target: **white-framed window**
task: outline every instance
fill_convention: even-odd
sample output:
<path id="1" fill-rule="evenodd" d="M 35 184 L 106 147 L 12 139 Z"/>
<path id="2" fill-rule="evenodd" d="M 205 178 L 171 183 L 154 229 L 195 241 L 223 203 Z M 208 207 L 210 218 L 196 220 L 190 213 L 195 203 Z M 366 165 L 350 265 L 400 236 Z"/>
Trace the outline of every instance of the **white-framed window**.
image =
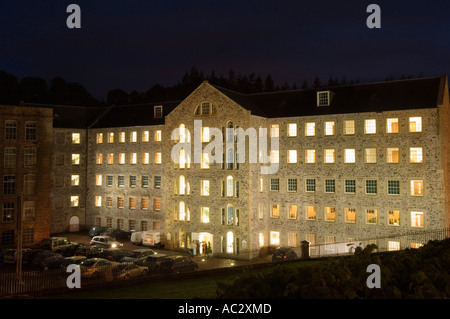
<path id="1" fill-rule="evenodd" d="M 81 142 L 81 134 L 79 133 L 72 133 L 72 144 L 80 144 Z"/>
<path id="2" fill-rule="evenodd" d="M 130 142 L 132 143 L 136 143 L 137 141 L 137 131 L 133 131 L 131 132 L 130 133 Z"/>
<path id="3" fill-rule="evenodd" d="M 325 135 L 327 136 L 331 136 L 335 134 L 335 122 L 333 121 L 326 121 L 325 124 Z"/>
<path id="4" fill-rule="evenodd" d="M 424 227 L 424 216 L 423 212 L 419 211 L 411 211 L 411 227 L 420 227 L 420 228 Z"/>
<path id="5" fill-rule="evenodd" d="M 327 163 L 335 163 L 335 150 L 333 149 L 325 149 L 324 152 L 324 162 Z"/>
<path id="6" fill-rule="evenodd" d="M 209 207 L 201 207 L 201 222 L 204 223 L 209 223 L 210 221 L 210 211 Z"/>
<path id="7" fill-rule="evenodd" d="M 201 180 L 201 196 L 209 196 L 210 194 L 210 181 L 208 180 Z"/>
<path id="8" fill-rule="evenodd" d="M 325 179 L 325 193 L 335 193 L 335 179 Z"/>
<path id="9" fill-rule="evenodd" d="M 387 152 L 386 150 L 387 155 L 386 157 L 387 163 L 399 163 L 399 148 L 387 148 Z"/>
<path id="10" fill-rule="evenodd" d="M 312 192 L 312 193 L 316 191 L 316 180 L 313 178 L 307 178 L 305 181 L 305 188 L 306 192 Z"/>
<path id="11" fill-rule="evenodd" d="M 271 150 L 270 153 L 270 163 L 279 163 L 279 150 Z"/>
<path id="12" fill-rule="evenodd" d="M 114 134 L 113 132 L 109 132 L 107 135 L 107 142 L 111 144 L 114 143 Z"/>
<path id="13" fill-rule="evenodd" d="M 330 92 L 328 91 L 319 91 L 321 92 L 317 92 L 317 106 L 329 106 L 330 104 Z"/>
<path id="14" fill-rule="evenodd" d="M 163 106 L 161 105 L 157 105 L 159 106 L 154 106 L 154 118 L 162 118 L 163 116 Z"/>
<path id="15" fill-rule="evenodd" d="M 125 153 L 119 153 L 119 164 L 125 164 L 126 160 L 125 157 Z"/>
<path id="16" fill-rule="evenodd" d="M 414 196 L 423 196 L 424 187 L 424 183 L 423 180 L 411 180 L 411 195 Z"/>
<path id="17" fill-rule="evenodd" d="M 355 121 L 353 120 L 345 120 L 344 123 L 344 135 L 354 135 L 355 133 Z"/>
<path id="18" fill-rule="evenodd" d="M 273 124 L 271 125 L 270 126 L 270 136 L 273 137 L 279 137 L 279 125 L 277 124 Z"/>
<path id="19" fill-rule="evenodd" d="M 14 147 L 5 147 L 4 150 L 4 168 L 15 168 L 16 166 L 16 161 L 17 149 Z"/>
<path id="20" fill-rule="evenodd" d="M 96 143 L 98 144 L 102 144 L 103 142 L 103 133 L 97 133 L 96 136 Z"/>
<path id="21" fill-rule="evenodd" d="M 398 180 L 388 180 L 388 195 L 400 195 L 400 181 Z"/>
<path id="22" fill-rule="evenodd" d="M 365 163 L 376 163 L 377 161 L 377 155 L 376 148 L 365 148 Z"/>
<path id="23" fill-rule="evenodd" d="M 376 120 L 374 119 L 366 119 L 364 123 L 364 133 L 367 134 L 376 134 Z"/>
<path id="24" fill-rule="evenodd" d="M 393 226 L 399 226 L 400 224 L 400 211 L 398 210 L 389 210 L 388 213 L 388 225 Z"/>
<path id="25" fill-rule="evenodd" d="M 348 223 L 355 223 L 356 221 L 356 209 L 354 208 L 345 208 L 345 222 Z"/>
<path id="26" fill-rule="evenodd" d="M 315 163 L 316 161 L 316 151 L 313 149 L 307 149 L 305 152 L 305 162 L 309 164 L 311 163 Z"/>
<path id="27" fill-rule="evenodd" d="M 6 120 L 5 123 L 5 140 L 16 140 L 17 138 L 17 122 L 13 120 Z"/>
<path id="28" fill-rule="evenodd" d="M 37 126 L 36 122 L 26 122 L 25 125 L 25 140 L 28 141 L 36 141 L 37 139 Z"/>
<path id="29" fill-rule="evenodd" d="M 316 220 L 316 206 L 306 206 L 306 219 L 309 220 Z"/>
<path id="30" fill-rule="evenodd" d="M 396 241 L 388 241 L 388 251 L 396 251 L 400 250 L 400 242 Z"/>
<path id="31" fill-rule="evenodd" d="M 278 191 L 280 190 L 279 179 L 280 178 L 271 178 L 270 181 L 270 191 Z"/>
<path id="32" fill-rule="evenodd" d="M 298 239 L 298 234 L 294 232 L 288 232 L 288 246 L 293 247 L 297 247 Z"/>
<path id="33" fill-rule="evenodd" d="M 297 123 L 288 123 L 287 128 L 288 133 L 288 137 L 296 137 L 297 135 Z"/>
<path id="34" fill-rule="evenodd" d="M 280 232 L 274 231 L 270 231 L 270 245 L 275 246 L 281 245 L 280 244 Z"/>
<path id="35" fill-rule="evenodd" d="M 367 180 L 365 181 L 366 187 L 366 194 L 369 195 L 376 195 L 377 193 L 377 180 Z"/>
<path id="36" fill-rule="evenodd" d="M 356 161 L 356 153 L 355 149 L 345 149 L 344 152 L 344 159 L 345 163 L 355 163 Z"/>
<path id="37" fill-rule="evenodd" d="M 410 117 L 409 120 L 409 132 L 422 132 L 422 117 Z"/>
<path id="38" fill-rule="evenodd" d="M 332 222 L 336 221 L 336 212 L 334 207 L 325 207 L 325 221 L 332 221 Z"/>
<path id="39" fill-rule="evenodd" d="M 344 192 L 347 194 L 355 194 L 356 192 L 356 180 L 352 179 L 346 179 L 344 182 Z"/>
<path id="40" fill-rule="evenodd" d="M 95 181 L 95 185 L 98 186 L 102 186 L 102 175 L 100 174 L 96 174 Z M 77 174 L 78 178 L 79 180 L 79 177 Z"/>
<path id="41" fill-rule="evenodd" d="M 366 212 L 366 224 L 377 224 L 377 210 L 375 209 L 367 209 Z"/>
<path id="42" fill-rule="evenodd" d="M 297 219 L 298 213 L 298 205 L 290 204 L 288 207 L 288 219 Z"/>
<path id="43" fill-rule="evenodd" d="M 101 207 L 102 205 L 102 196 L 95 196 L 95 207 Z"/>
<path id="44" fill-rule="evenodd" d="M 388 134 L 395 133 L 399 133 L 399 125 L 398 118 L 388 118 L 386 121 L 386 131 Z"/>
<path id="45" fill-rule="evenodd" d="M 410 147 L 410 163 L 423 163 L 423 151 L 422 147 Z"/>
<path id="46" fill-rule="evenodd" d="M 124 204 L 125 198 L 122 196 L 118 196 L 117 199 L 117 208 L 124 208 Z"/>
<path id="47" fill-rule="evenodd" d="M 290 163 L 297 163 L 297 150 L 288 150 L 287 162 Z"/>
<path id="48" fill-rule="evenodd" d="M 315 123 L 313 122 L 309 122 L 305 124 L 305 136 L 315 136 Z"/>
<path id="49" fill-rule="evenodd" d="M 287 191 L 290 192 L 297 192 L 297 178 L 288 178 L 287 181 Z"/>
<path id="50" fill-rule="evenodd" d="M 271 217 L 274 218 L 279 218 L 280 216 L 280 205 L 278 204 L 271 204 Z"/>

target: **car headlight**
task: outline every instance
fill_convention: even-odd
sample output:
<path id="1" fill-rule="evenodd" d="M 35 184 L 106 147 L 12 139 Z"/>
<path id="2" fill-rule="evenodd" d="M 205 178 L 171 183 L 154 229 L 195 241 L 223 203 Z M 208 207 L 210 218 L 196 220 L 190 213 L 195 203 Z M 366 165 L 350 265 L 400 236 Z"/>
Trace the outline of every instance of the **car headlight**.
<path id="1" fill-rule="evenodd" d="M 117 246 L 115 243 L 111 245 L 112 248 L 116 248 Z"/>

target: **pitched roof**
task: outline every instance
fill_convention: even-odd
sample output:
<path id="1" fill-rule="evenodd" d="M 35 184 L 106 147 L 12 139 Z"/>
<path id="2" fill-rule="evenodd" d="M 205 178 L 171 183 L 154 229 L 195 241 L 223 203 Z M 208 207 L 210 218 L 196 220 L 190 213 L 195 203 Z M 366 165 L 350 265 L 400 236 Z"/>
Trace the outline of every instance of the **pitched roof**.
<path id="1" fill-rule="evenodd" d="M 435 108 L 439 103 L 439 93 L 443 77 L 413 79 L 362 84 L 325 87 L 318 89 L 309 89 L 253 94 L 242 94 L 215 86 L 221 92 L 254 114 L 271 118 L 334 114 L 373 112 L 427 108 Z M 318 91 L 330 91 L 332 98 L 329 106 L 317 107 L 317 95 Z"/>

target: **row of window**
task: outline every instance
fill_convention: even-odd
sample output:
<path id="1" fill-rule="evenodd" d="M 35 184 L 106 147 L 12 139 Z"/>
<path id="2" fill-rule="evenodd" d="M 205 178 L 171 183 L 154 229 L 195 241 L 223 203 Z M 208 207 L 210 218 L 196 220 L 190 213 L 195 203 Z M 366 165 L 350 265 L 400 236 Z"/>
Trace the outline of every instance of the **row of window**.
<path id="1" fill-rule="evenodd" d="M 424 227 L 424 213 L 421 211 L 410 211 L 410 227 Z M 366 209 L 362 217 L 366 224 L 378 224 L 379 213 L 377 209 Z M 400 210 L 388 210 L 387 215 L 387 225 L 392 226 L 400 226 Z M 347 223 L 356 223 L 357 219 L 357 212 L 355 208 L 344 208 L 344 221 Z M 330 206 L 328 207 L 324 207 L 324 211 L 323 220 L 329 222 L 335 222 L 337 213 L 335 207 Z M 291 203 L 287 208 L 287 219 L 297 220 L 299 216 L 299 206 Z M 314 221 L 317 220 L 317 206 L 305 206 L 305 220 L 310 220 Z M 280 218 L 280 204 L 270 204 L 270 218 Z M 258 219 L 264 219 L 264 204 L 260 204 L 258 208 Z"/>
<path id="2" fill-rule="evenodd" d="M 422 132 L 423 128 L 422 117 L 418 116 L 416 117 L 409 117 L 408 124 L 409 132 Z M 376 134 L 377 132 L 377 119 L 365 119 L 363 122 L 363 133 L 367 135 Z M 386 134 L 393 134 L 400 132 L 399 118 L 386 118 Z M 343 135 L 355 135 L 357 128 L 355 120 L 344 120 L 342 131 Z M 332 136 L 336 135 L 336 121 L 325 121 L 323 125 L 323 134 L 326 136 Z M 304 135 L 307 136 L 316 136 L 317 130 L 316 122 L 305 122 Z M 297 123 L 288 123 L 286 128 L 288 137 L 297 137 L 299 132 Z M 280 136 L 279 132 L 280 128 L 279 124 L 272 124 L 270 127 L 270 131 L 271 137 L 278 137 Z"/>
<path id="3" fill-rule="evenodd" d="M 410 194 L 413 196 L 423 196 L 424 192 L 424 184 L 423 180 L 410 180 Z M 370 195 L 377 195 L 379 186 L 378 180 L 374 179 L 366 179 L 364 182 L 365 190 L 365 194 Z M 400 180 L 387 180 L 387 195 L 400 195 Z M 356 180 L 352 179 L 346 179 L 344 182 L 344 194 L 356 194 Z M 313 193 L 317 191 L 317 180 L 314 178 L 305 178 L 305 192 Z M 324 179 L 324 193 L 336 193 L 336 179 Z M 286 188 L 287 192 L 298 192 L 298 178 L 287 178 L 286 183 Z M 270 191 L 275 192 L 280 192 L 280 178 L 270 178 Z M 264 192 L 264 179 L 260 177 L 259 188 L 260 192 Z"/>
<path id="4" fill-rule="evenodd" d="M 17 148 L 15 147 L 5 147 L 4 150 L 4 157 L 3 155 L 4 160 L 3 164 L 4 168 L 16 168 L 17 164 Z M 24 150 L 24 167 L 28 168 L 29 167 L 35 167 L 37 162 L 37 148 L 35 147 L 25 147 Z"/>
<path id="5" fill-rule="evenodd" d="M 1 245 L 13 245 L 16 237 L 15 232 L 14 230 L 7 230 L 2 232 L 1 237 Z M 22 243 L 25 244 L 29 244 L 34 243 L 34 228 L 26 227 L 22 230 Z"/>
<path id="6" fill-rule="evenodd" d="M 95 196 L 95 207 L 102 207 L 104 206 L 108 208 L 113 208 L 113 196 L 106 196 L 104 205 L 102 196 Z M 150 199 L 147 197 L 140 197 L 140 209 L 144 210 L 148 210 L 149 208 Z M 80 196 L 76 195 L 72 195 L 70 198 L 71 207 L 79 207 L 80 203 Z M 137 209 L 137 197 L 128 197 L 128 209 Z M 116 201 L 116 208 L 125 208 L 125 196 L 117 196 Z M 152 205 L 154 211 L 161 211 L 161 198 L 153 198 L 153 207 Z"/>
<path id="7" fill-rule="evenodd" d="M 17 140 L 18 130 L 18 128 L 17 121 L 13 120 L 6 120 L 5 123 L 4 139 L 7 140 Z M 37 123 L 34 121 L 27 121 L 24 128 L 25 130 L 25 140 L 28 141 L 36 141 L 37 139 Z"/>
<path id="8" fill-rule="evenodd" d="M 128 164 L 138 164 L 138 153 L 129 153 L 129 158 Z M 150 153 L 146 152 L 141 154 L 141 164 L 150 164 Z M 162 164 L 162 152 L 154 152 L 154 157 L 153 164 Z M 108 153 L 106 156 L 106 164 L 110 165 L 114 164 L 115 158 L 114 153 Z M 126 153 L 118 153 L 118 164 L 126 164 Z M 72 165 L 80 165 L 80 154 L 72 154 Z M 103 154 L 99 153 L 100 154 L 96 154 L 96 164 L 100 165 L 104 163 Z"/>
<path id="9" fill-rule="evenodd" d="M 106 179 L 107 180 L 103 181 L 103 175 L 99 174 L 95 174 L 95 186 L 102 186 L 104 182 L 106 186 L 110 187 L 114 186 L 114 175 L 106 175 Z M 140 182 L 141 187 L 148 188 L 150 184 L 150 176 L 146 175 L 142 175 Z M 137 187 L 137 182 L 138 180 L 136 175 L 130 175 L 128 181 L 128 187 Z M 80 186 L 80 175 L 73 174 L 71 177 L 71 186 Z M 161 188 L 161 176 L 153 176 L 153 187 L 157 189 Z M 125 175 L 117 175 L 117 187 L 125 187 Z"/>
<path id="10" fill-rule="evenodd" d="M 30 195 L 35 194 L 36 188 L 36 175 L 34 174 L 26 174 L 28 175 L 24 175 L 23 190 L 23 195 Z M 16 194 L 16 176 L 14 175 L 4 175 L 3 178 L 3 194 L 6 195 L 12 195 Z"/>
<path id="11" fill-rule="evenodd" d="M 221 225 L 232 225 L 239 226 L 239 222 L 240 208 L 234 208 L 232 204 L 228 204 L 226 208 L 221 208 Z M 184 201 L 180 201 L 174 208 L 174 220 L 179 221 L 190 221 L 191 219 L 190 208 L 186 205 Z M 210 207 L 200 207 L 200 223 L 210 223 Z"/>
<path id="12" fill-rule="evenodd" d="M 96 133 L 96 144 L 103 144 L 106 140 L 106 143 L 111 144 L 115 142 L 115 132 L 109 132 L 107 133 Z M 129 134 L 129 143 L 138 143 L 138 131 L 131 131 Z M 140 133 L 141 138 L 140 139 L 141 142 L 150 142 L 150 131 L 146 130 Z M 153 141 L 158 142 L 162 141 L 162 130 L 155 130 L 153 133 Z M 126 143 L 126 132 L 118 132 L 117 135 L 117 141 L 120 143 Z M 81 140 L 80 133 L 72 133 L 72 144 L 80 144 Z"/>
<path id="13" fill-rule="evenodd" d="M 140 231 L 156 230 L 160 230 L 161 228 L 161 222 L 156 220 L 151 222 L 151 228 L 149 228 L 149 222 L 145 220 L 141 220 L 143 221 L 140 221 Z M 116 221 L 115 225 L 113 225 L 113 218 L 109 217 L 106 217 L 106 224 L 105 224 L 107 228 L 115 228 L 124 230 L 124 219 L 122 218 L 117 218 Z M 137 224 L 136 220 L 128 220 L 129 231 L 137 231 Z M 95 226 L 97 227 L 101 227 L 102 225 L 102 218 L 100 217 L 96 217 L 95 220 Z"/>
<path id="14" fill-rule="evenodd" d="M 7 223 L 14 222 L 16 217 L 16 213 L 17 207 L 15 203 L 13 202 L 5 202 L 3 203 L 2 212 L 2 223 Z M 23 221 L 26 222 L 31 222 L 35 220 L 35 201 L 25 201 L 22 203 L 23 215 Z"/>

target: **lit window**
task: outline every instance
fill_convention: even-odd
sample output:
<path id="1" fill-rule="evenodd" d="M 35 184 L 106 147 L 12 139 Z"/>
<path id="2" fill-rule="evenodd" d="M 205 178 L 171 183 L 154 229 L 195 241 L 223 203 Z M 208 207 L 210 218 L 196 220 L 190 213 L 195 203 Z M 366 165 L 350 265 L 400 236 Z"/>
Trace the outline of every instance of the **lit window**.
<path id="1" fill-rule="evenodd" d="M 142 197 L 141 200 L 141 209 L 146 210 L 148 210 L 149 206 L 148 207 L 149 201 L 150 200 L 146 197 Z"/>
<path id="2" fill-rule="evenodd" d="M 95 207 L 101 207 L 102 201 L 102 197 L 100 196 L 96 196 L 95 199 Z"/>
<path id="3" fill-rule="evenodd" d="M 355 163 L 356 158 L 355 149 L 345 149 L 345 163 Z"/>
<path id="4" fill-rule="evenodd" d="M 149 138 L 150 134 L 149 131 L 145 130 L 147 131 L 142 131 L 141 141 L 144 142 L 149 142 Z"/>
<path id="5" fill-rule="evenodd" d="M 113 201 L 112 197 L 108 196 L 107 198 L 106 196 L 106 207 L 111 208 L 113 203 Z"/>
<path id="6" fill-rule="evenodd" d="M 226 196 L 228 197 L 232 197 L 234 193 L 233 187 L 234 185 L 233 177 L 232 176 L 228 176 L 227 178 L 226 185 Z"/>
<path id="7" fill-rule="evenodd" d="M 102 144 L 103 142 L 103 133 L 97 133 L 96 136 L 96 143 L 98 144 Z"/>
<path id="8" fill-rule="evenodd" d="M 209 127 L 202 127 L 202 142 L 210 142 L 210 132 Z"/>
<path id="9" fill-rule="evenodd" d="M 264 235 L 263 233 L 259 233 L 259 247 L 263 247 L 264 245 Z"/>
<path id="10" fill-rule="evenodd" d="M 71 186 L 79 186 L 80 180 L 80 176 L 78 175 L 71 175 Z"/>
<path id="11" fill-rule="evenodd" d="M 365 151 L 365 162 L 368 163 L 375 163 L 377 162 L 376 149 L 377 148 L 366 148 Z"/>
<path id="12" fill-rule="evenodd" d="M 119 153 L 119 164 L 125 164 L 125 153 Z"/>
<path id="13" fill-rule="evenodd" d="M 309 150 L 306 150 L 305 161 L 307 163 L 315 163 L 316 159 L 316 157 L 315 150 L 311 149 L 307 149 Z"/>
<path id="14" fill-rule="evenodd" d="M 377 224 L 377 210 L 371 209 L 367 209 L 366 212 L 366 223 L 369 224 Z"/>
<path id="15" fill-rule="evenodd" d="M 72 143 L 75 144 L 80 144 L 81 140 L 80 133 L 72 133 Z"/>
<path id="16" fill-rule="evenodd" d="M 400 250 L 400 242 L 396 241 L 388 241 L 388 251 L 396 251 Z"/>
<path id="17" fill-rule="evenodd" d="M 129 200 L 129 208 L 132 209 L 136 209 L 136 198 L 134 197 L 130 197 Z"/>
<path id="18" fill-rule="evenodd" d="M 130 134 L 130 142 L 134 143 L 137 142 L 137 133 L 136 131 L 132 131 Z"/>
<path id="19" fill-rule="evenodd" d="M 298 210 L 298 206 L 296 205 L 289 205 L 288 208 L 288 218 L 291 219 L 297 219 Z"/>
<path id="20" fill-rule="evenodd" d="M 162 134 L 161 130 L 156 130 L 154 134 L 154 141 L 160 142 L 162 138 Z"/>
<path id="21" fill-rule="evenodd" d="M 355 121 L 353 120 L 347 120 L 345 121 L 344 122 L 344 135 L 351 135 L 355 134 Z"/>
<path id="22" fill-rule="evenodd" d="M 185 203 L 182 201 L 181 201 L 178 206 L 178 220 L 181 221 L 185 221 L 186 219 L 186 210 Z"/>
<path id="23" fill-rule="evenodd" d="M 288 246 L 293 247 L 297 247 L 297 243 L 298 241 L 297 237 L 297 233 L 295 233 L 289 232 L 288 235 Z"/>
<path id="24" fill-rule="evenodd" d="M 411 214 L 411 227 L 424 227 L 423 212 L 412 211 Z"/>
<path id="25" fill-rule="evenodd" d="M 289 137 L 293 137 L 297 136 L 297 124 L 295 123 L 289 123 L 287 129 L 288 127 L 288 135 Z"/>
<path id="26" fill-rule="evenodd" d="M 271 231 L 270 234 L 270 245 L 271 245 L 275 246 L 280 245 L 280 234 L 279 232 Z"/>
<path id="27" fill-rule="evenodd" d="M 297 163 L 297 150 L 288 150 L 288 163 Z"/>
<path id="28" fill-rule="evenodd" d="M 109 132 L 107 136 L 107 142 L 110 143 L 114 143 L 114 134 L 113 132 Z"/>
<path id="29" fill-rule="evenodd" d="M 114 154 L 112 153 L 108 153 L 107 156 L 107 164 L 112 165 L 110 164 L 114 164 Z"/>
<path id="30" fill-rule="evenodd" d="M 412 132 L 422 132 L 422 117 L 410 117 L 409 120 L 409 131 Z"/>
<path id="31" fill-rule="evenodd" d="M 125 143 L 125 132 L 120 132 L 119 135 L 119 142 L 121 143 Z"/>
<path id="32" fill-rule="evenodd" d="M 325 156 L 324 161 L 326 163 L 334 163 L 335 161 L 335 150 L 333 149 L 327 149 L 323 152 L 325 152 Z"/>
<path id="33" fill-rule="evenodd" d="M 130 164 L 137 164 L 137 153 L 131 153 L 130 156 Z"/>
<path id="34" fill-rule="evenodd" d="M 179 188 L 178 191 L 179 195 L 185 195 L 186 193 L 186 181 L 184 176 L 182 174 L 179 178 L 179 186 L 178 184 Z"/>
<path id="35" fill-rule="evenodd" d="M 306 209 L 306 219 L 309 220 L 316 220 L 316 206 L 307 206 Z"/>
<path id="36" fill-rule="evenodd" d="M 259 191 L 262 192 L 264 191 L 264 180 L 261 176 L 259 179 Z"/>
<path id="37" fill-rule="evenodd" d="M 279 151 L 277 150 L 271 150 L 270 153 L 270 163 L 279 163 Z"/>
<path id="38" fill-rule="evenodd" d="M 423 161 L 423 154 L 422 147 L 411 147 L 410 150 L 410 162 L 413 163 L 422 163 Z"/>
<path id="39" fill-rule="evenodd" d="M 400 224 L 400 211 L 396 210 L 389 210 L 388 215 L 388 225 L 395 226 L 399 226 Z"/>
<path id="40" fill-rule="evenodd" d="M 96 186 L 101 186 L 102 184 L 102 176 L 101 174 L 97 174 L 96 176 L 95 183 Z"/>
<path id="41" fill-rule="evenodd" d="M 209 207 L 201 207 L 201 222 L 204 223 L 209 223 L 210 221 L 210 212 Z"/>
<path id="42" fill-rule="evenodd" d="M 201 196 L 209 196 L 210 194 L 210 185 L 209 180 L 202 180 L 201 183 Z"/>
<path id="43" fill-rule="evenodd" d="M 162 156 L 161 152 L 156 152 L 155 155 L 155 164 L 161 164 L 162 162 Z"/>
<path id="44" fill-rule="evenodd" d="M 273 137 L 279 137 L 279 125 L 277 124 L 272 124 L 270 127 L 270 136 Z"/>
<path id="45" fill-rule="evenodd" d="M 150 161 L 149 156 L 150 156 L 149 153 L 143 153 L 142 156 L 142 164 L 149 164 Z"/>
<path id="46" fill-rule="evenodd" d="M 272 204 L 271 207 L 271 217 L 275 218 L 279 218 L 280 216 L 280 208 L 279 204 Z"/>
<path id="47" fill-rule="evenodd" d="M 309 122 L 311 123 L 306 123 L 305 130 L 305 135 L 308 136 L 315 136 L 315 123 L 313 122 Z"/>
<path id="48" fill-rule="evenodd" d="M 345 211 L 345 222 L 350 223 L 355 223 L 356 221 L 356 209 L 352 208 L 346 208 Z"/>
<path id="49" fill-rule="evenodd" d="M 124 197 L 120 196 L 118 197 L 117 198 L 117 207 L 120 208 L 124 208 Z"/>
<path id="50" fill-rule="evenodd" d="M 204 169 L 208 169 L 210 168 L 209 155 L 208 153 L 202 153 L 202 157 L 201 168 Z"/>
<path id="51" fill-rule="evenodd" d="M 72 154 L 72 165 L 79 165 L 80 163 L 80 154 Z"/>
<path id="52" fill-rule="evenodd" d="M 335 221 L 336 219 L 336 215 L 335 208 L 333 207 L 325 207 L 325 221 Z"/>
<path id="53" fill-rule="evenodd" d="M 71 207 L 78 207 L 79 205 L 79 196 L 71 196 Z"/>
<path id="54" fill-rule="evenodd" d="M 333 121 L 328 121 L 330 122 L 325 122 L 325 135 L 330 136 L 335 134 L 335 122 Z"/>
<path id="55" fill-rule="evenodd" d="M 95 163 L 98 164 L 103 164 L 103 154 L 97 154 L 95 158 Z"/>
<path id="56" fill-rule="evenodd" d="M 387 163 L 398 163 L 399 161 L 399 149 L 397 148 L 387 148 Z"/>
<path id="57" fill-rule="evenodd" d="M 423 180 L 411 180 L 411 195 L 414 196 L 423 196 L 423 189 L 424 185 Z"/>
<path id="58" fill-rule="evenodd" d="M 154 198 L 153 203 L 153 209 L 156 211 L 160 211 L 161 209 L 161 198 Z"/>
<path id="59" fill-rule="evenodd" d="M 387 133 L 398 133 L 399 131 L 399 127 L 398 118 L 388 118 L 387 121 Z"/>
<path id="60" fill-rule="evenodd" d="M 365 120 L 364 133 L 367 134 L 375 134 L 376 132 L 376 120 L 374 119 L 368 119 L 370 120 Z"/>
<path id="61" fill-rule="evenodd" d="M 376 195 L 377 193 L 377 180 L 366 180 L 366 194 L 371 195 Z"/>

